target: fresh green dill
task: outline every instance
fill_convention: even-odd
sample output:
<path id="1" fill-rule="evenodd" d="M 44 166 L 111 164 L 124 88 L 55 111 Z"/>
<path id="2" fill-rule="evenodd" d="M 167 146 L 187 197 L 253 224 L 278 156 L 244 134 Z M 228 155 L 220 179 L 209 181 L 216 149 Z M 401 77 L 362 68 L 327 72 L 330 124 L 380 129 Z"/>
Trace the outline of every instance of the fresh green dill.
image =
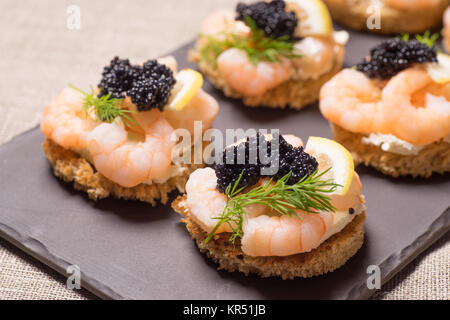
<path id="1" fill-rule="evenodd" d="M 432 34 L 431 33 L 428 29 L 423 35 L 417 34 L 415 35 L 415 39 L 421 43 L 422 43 L 428 46 L 428 47 L 432 47 L 436 42 L 439 37 L 439 35 L 438 33 Z M 405 41 L 409 41 L 410 39 L 410 34 L 408 33 L 406 33 L 401 35 L 401 40 Z"/>
<path id="2" fill-rule="evenodd" d="M 300 55 L 294 52 L 294 42 L 290 40 L 288 36 L 284 36 L 277 38 L 272 38 L 265 35 L 264 31 L 257 26 L 255 21 L 248 16 L 244 16 L 245 22 L 251 31 L 248 36 L 239 35 L 229 32 L 223 32 L 216 36 L 200 34 L 200 37 L 206 39 L 205 44 L 199 50 L 202 59 L 215 67 L 217 57 L 224 51 L 231 48 L 235 48 L 243 50 L 247 53 L 250 61 L 255 65 L 260 61 L 278 62 L 281 61 L 281 57 L 290 58 L 300 57 Z"/>
<path id="3" fill-rule="evenodd" d="M 81 93 L 84 97 L 83 106 L 86 116 L 89 116 L 93 107 L 95 118 L 94 120 L 106 122 L 110 123 L 114 121 L 117 117 L 121 117 L 124 123 L 131 122 L 135 123 L 135 121 L 129 114 L 133 113 L 134 111 L 120 108 L 120 105 L 123 99 L 111 98 L 111 94 L 106 95 L 98 97 L 95 90 L 91 85 L 91 91 L 92 92 L 88 93 L 70 84 L 69 86 L 75 90 Z"/>
<path id="4" fill-rule="evenodd" d="M 290 172 L 276 182 L 271 179 L 245 193 L 241 192 L 248 186 L 237 188 L 244 172 L 233 185 L 228 185 L 225 192 L 227 200 L 226 204 L 221 216 L 215 218 L 219 221 L 205 240 L 206 243 L 210 241 L 220 226 L 225 223 L 229 225 L 232 231 L 230 241 L 234 244 L 236 238 L 243 236 L 243 225 L 245 213 L 244 207 L 254 204 L 263 204 L 281 215 L 294 216 L 300 219 L 294 210 L 299 209 L 306 212 L 315 213 L 319 211 L 326 211 L 335 212 L 336 208 L 331 203 L 330 198 L 327 194 L 334 192 L 340 185 L 333 182 L 333 180 L 324 180 L 323 177 L 330 169 L 330 168 L 320 173 L 315 172 L 305 177 L 293 185 L 286 184 L 292 172 Z"/>

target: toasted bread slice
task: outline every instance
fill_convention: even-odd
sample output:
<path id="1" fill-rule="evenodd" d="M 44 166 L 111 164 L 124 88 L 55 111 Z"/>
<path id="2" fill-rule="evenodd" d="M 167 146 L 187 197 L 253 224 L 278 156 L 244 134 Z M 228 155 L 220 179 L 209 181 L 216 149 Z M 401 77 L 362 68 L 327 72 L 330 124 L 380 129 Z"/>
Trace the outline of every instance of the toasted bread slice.
<path id="1" fill-rule="evenodd" d="M 444 140 L 426 145 L 417 155 L 401 155 L 385 151 L 376 146 L 368 144 L 362 142 L 362 138 L 366 135 L 360 133 L 350 132 L 336 125 L 331 124 L 334 140 L 340 143 L 350 151 L 356 164 L 362 163 L 378 170 L 387 175 L 394 177 L 409 175 L 416 177 L 430 177 L 434 172 L 442 174 L 446 172 L 450 172 L 450 144 Z"/>
<path id="2" fill-rule="evenodd" d="M 283 279 L 292 279 L 296 277 L 301 277 L 306 278 L 321 275 L 335 270 L 343 265 L 359 250 L 363 243 L 364 237 L 364 230 L 363 226 L 365 218 L 365 212 L 358 215 L 341 231 L 328 239 L 317 248 L 309 252 L 293 255 L 281 257 L 254 257 L 244 254 L 240 248 L 240 243 L 238 239 L 234 245 L 229 241 L 230 233 L 224 233 L 215 235 L 213 239 L 205 244 L 205 240 L 208 235 L 200 226 L 189 217 L 189 209 L 186 205 L 186 196 L 179 196 L 172 204 L 173 209 L 183 216 L 182 222 L 186 224 L 187 229 L 201 251 L 214 261 L 219 264 L 219 268 L 230 272 L 239 271 L 245 274 L 254 273 L 262 277 L 280 277 Z"/>
<path id="3" fill-rule="evenodd" d="M 167 203 L 169 193 L 176 189 L 180 192 L 184 192 L 185 185 L 190 173 L 202 166 L 200 165 L 186 165 L 183 174 L 169 179 L 165 183 L 144 184 L 129 188 L 123 187 L 101 175 L 85 158 L 74 152 L 66 149 L 60 146 L 49 139 L 46 139 L 43 144 L 43 149 L 53 169 L 54 175 L 67 182 L 73 182 L 75 189 L 87 192 L 89 198 L 96 200 L 112 196 L 119 198 L 148 202 L 154 206 L 158 202 Z"/>

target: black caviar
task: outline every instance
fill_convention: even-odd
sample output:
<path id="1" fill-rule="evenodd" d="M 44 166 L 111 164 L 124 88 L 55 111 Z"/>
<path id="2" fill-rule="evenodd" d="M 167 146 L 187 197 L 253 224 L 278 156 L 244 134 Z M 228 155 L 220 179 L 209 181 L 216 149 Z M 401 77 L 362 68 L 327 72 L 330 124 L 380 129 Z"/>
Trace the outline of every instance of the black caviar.
<path id="1" fill-rule="evenodd" d="M 133 86 L 129 89 L 127 93 L 130 97 L 133 103 L 137 105 L 139 110 L 142 111 L 148 110 L 152 108 L 159 108 L 161 111 L 167 103 L 169 99 L 173 85 L 175 84 L 175 80 L 172 71 L 164 65 L 160 64 L 155 60 L 148 60 L 140 69 L 140 74 L 137 80 L 133 84 Z"/>
<path id="2" fill-rule="evenodd" d="M 282 0 L 274 0 L 270 2 L 261 1 L 251 4 L 238 3 L 236 10 L 238 14 L 236 20 L 245 21 L 246 16 L 250 17 L 256 24 L 259 28 L 263 30 L 266 35 L 273 38 L 278 38 L 286 35 L 291 40 L 295 40 L 294 33 L 298 23 L 298 20 L 294 12 L 285 12 L 285 2 Z"/>
<path id="3" fill-rule="evenodd" d="M 410 67 L 415 63 L 437 62 L 436 48 L 433 46 L 430 47 L 423 43 L 415 39 L 406 41 L 396 38 L 385 41 L 370 50 L 370 55 L 363 62 L 357 65 L 357 70 L 363 72 L 371 78 L 378 78 L 384 80 L 389 79 L 401 71 Z"/>
<path id="4" fill-rule="evenodd" d="M 134 104 L 136 105 L 139 111 L 145 111 L 154 108 L 162 109 L 167 103 L 169 99 L 171 91 L 176 81 L 171 70 L 164 65 L 160 64 L 155 60 L 149 60 L 141 66 L 131 65 L 128 59 L 120 59 L 116 56 L 104 69 L 102 73 L 102 78 L 98 86 L 100 90 L 99 97 L 109 94 L 114 98 L 125 98 L 125 96 L 129 96 Z"/>
<path id="5" fill-rule="evenodd" d="M 215 171 L 217 178 L 217 188 L 220 192 L 225 193 L 227 186 L 232 185 L 237 181 L 242 171 L 243 175 L 238 185 L 238 188 L 254 185 L 262 176 L 261 169 L 270 166 L 270 164 L 264 164 L 260 158 L 259 149 L 264 147 L 269 158 L 275 150 L 272 150 L 272 141 L 266 141 L 259 133 L 256 136 L 248 137 L 246 141 L 234 146 L 227 147 L 222 155 L 222 163 L 216 164 Z M 287 184 L 295 184 L 304 177 L 313 173 L 318 168 L 318 163 L 315 158 L 305 152 L 302 147 L 295 147 L 291 145 L 281 136 L 279 136 L 279 166 L 278 171 L 272 177 L 275 179 L 280 179 L 288 173 L 292 172 Z M 250 154 L 256 155 L 256 163 L 250 163 Z M 239 159 L 245 159 L 243 164 L 237 163 Z M 227 159 L 227 153 L 232 157 Z"/>
<path id="6" fill-rule="evenodd" d="M 100 90 L 99 97 L 109 94 L 114 98 L 124 98 L 127 90 L 131 88 L 135 80 L 139 75 L 139 68 L 131 65 L 128 59 L 121 59 L 117 56 L 111 60 L 110 64 L 104 67 L 102 74 L 102 78 L 98 86 Z"/>
<path id="7" fill-rule="evenodd" d="M 234 184 L 238 179 L 242 171 L 243 174 L 238 186 L 238 188 L 248 185 L 254 185 L 260 177 L 261 163 L 259 156 L 260 141 L 261 141 L 259 133 L 255 136 L 251 137 L 247 137 L 246 141 L 234 146 L 227 147 L 222 154 L 222 163 L 216 164 L 215 169 L 217 180 L 217 189 L 224 194 L 228 184 Z M 256 152 L 257 159 L 256 163 L 250 163 L 250 153 Z M 271 146 L 269 141 L 265 145 L 268 155 L 271 155 Z M 242 156 L 245 160 L 243 164 L 238 163 Z"/>
<path id="8" fill-rule="evenodd" d="M 281 178 L 290 172 L 292 172 L 287 184 L 294 184 L 300 180 L 305 176 L 312 174 L 318 167 L 318 163 L 314 157 L 305 152 L 302 146 L 298 147 L 295 147 L 290 144 L 280 135 L 279 148 L 279 169 L 274 178 Z"/>

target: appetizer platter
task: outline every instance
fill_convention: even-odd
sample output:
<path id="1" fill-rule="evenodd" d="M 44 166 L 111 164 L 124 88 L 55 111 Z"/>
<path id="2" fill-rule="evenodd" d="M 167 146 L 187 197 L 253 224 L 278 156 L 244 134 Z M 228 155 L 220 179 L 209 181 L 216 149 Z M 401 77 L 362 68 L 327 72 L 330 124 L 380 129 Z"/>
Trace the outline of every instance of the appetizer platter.
<path id="1" fill-rule="evenodd" d="M 102 298 L 137 299 L 365 299 L 375 292 L 368 279 L 378 269 L 379 283 L 384 283 L 450 228 L 450 108 L 449 56 L 436 48 L 437 35 L 426 32 L 422 35 L 391 38 L 336 29 L 323 1 L 275 1 L 236 5 L 236 12 L 219 10 L 206 17 L 198 38 L 169 55 L 137 63 L 117 56 L 104 66 L 98 84 L 89 91 L 69 84 L 44 108 L 41 125 L 0 148 L 2 188 L 0 214 L 0 235 L 64 275 L 70 265 L 80 267 L 82 285 Z M 202 161 L 194 160 L 208 133 L 225 134 L 229 128 L 252 132 L 204 156 Z M 188 142 L 178 149 L 179 137 L 181 132 Z M 442 36 L 448 35 L 447 12 Z M 441 20 L 445 6 L 438 10 Z"/>

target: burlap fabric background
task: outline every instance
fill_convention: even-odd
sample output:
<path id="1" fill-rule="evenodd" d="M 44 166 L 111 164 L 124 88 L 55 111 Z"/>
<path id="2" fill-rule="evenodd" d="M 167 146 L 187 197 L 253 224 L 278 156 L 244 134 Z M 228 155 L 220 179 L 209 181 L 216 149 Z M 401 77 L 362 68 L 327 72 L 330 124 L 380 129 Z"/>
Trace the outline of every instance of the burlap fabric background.
<path id="1" fill-rule="evenodd" d="M 13 137 L 37 124 L 43 108 L 57 92 L 69 83 L 85 88 L 90 84 L 96 84 L 103 65 L 115 55 L 127 57 L 136 62 L 165 53 L 192 39 L 197 32 L 202 18 L 215 7 L 233 7 L 236 2 L 227 0 L 95 1 L 41 1 L 26 1 L 2 0 L 0 6 L 0 143 L 5 143 Z M 96 297 L 83 290 L 72 291 L 65 288 L 65 278 L 23 253 L 4 241 L 0 239 L 0 299 L 87 299 Z M 446 235 L 382 288 L 375 298 L 396 299 L 449 299 L 450 234 Z M 81 25 L 79 30 L 68 30 L 67 25 L 67 8 L 73 4 L 78 5 L 81 10 Z"/>

